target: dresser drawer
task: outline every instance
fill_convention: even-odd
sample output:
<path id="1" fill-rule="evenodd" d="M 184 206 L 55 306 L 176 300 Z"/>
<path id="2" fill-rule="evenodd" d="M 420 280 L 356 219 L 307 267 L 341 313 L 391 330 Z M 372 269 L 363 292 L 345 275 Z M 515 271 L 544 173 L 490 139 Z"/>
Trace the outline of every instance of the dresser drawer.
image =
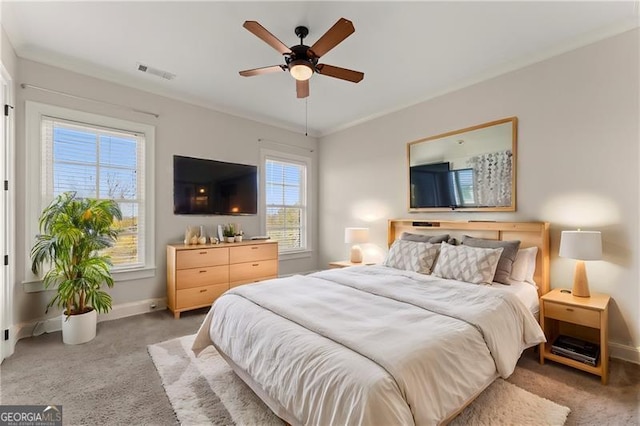
<path id="1" fill-rule="evenodd" d="M 206 306 L 212 304 L 215 299 L 225 292 L 229 288 L 228 284 L 222 284 L 218 285 L 214 285 L 208 286 L 177 290 L 176 299 L 176 309 L 190 308 L 194 308 Z"/>
<path id="2" fill-rule="evenodd" d="M 550 318 L 575 324 L 583 325 L 589 327 L 596 328 L 600 328 L 600 311 L 573 306 L 566 305 L 547 301 L 544 301 L 544 315 L 546 318 Z"/>
<path id="3" fill-rule="evenodd" d="M 204 249 L 184 250 L 177 252 L 176 267 L 178 269 L 186 269 L 222 265 L 229 264 L 229 248 L 213 248 L 211 249 Z"/>
<path id="4" fill-rule="evenodd" d="M 229 281 L 232 282 L 239 282 L 237 281 L 249 282 L 270 277 L 276 276 L 277 272 L 278 264 L 277 260 L 268 260 L 264 261 L 250 262 L 230 265 L 229 276 Z"/>
<path id="5" fill-rule="evenodd" d="M 232 288 L 243 285 L 248 284 L 264 281 L 265 280 L 278 278 L 277 274 L 271 276 L 266 276 L 258 277 L 246 280 L 236 281 L 230 282 L 230 288 Z"/>
<path id="6" fill-rule="evenodd" d="M 227 264 L 222 266 L 217 266 L 186 269 L 181 269 L 176 272 L 176 289 L 184 289 L 219 284 L 226 284 L 229 279 L 229 268 Z"/>
<path id="7" fill-rule="evenodd" d="M 258 244 L 254 245 L 248 245 L 230 248 L 229 262 L 233 264 L 238 263 L 252 262 L 266 260 L 277 259 L 278 255 L 278 248 L 277 244 Z"/>

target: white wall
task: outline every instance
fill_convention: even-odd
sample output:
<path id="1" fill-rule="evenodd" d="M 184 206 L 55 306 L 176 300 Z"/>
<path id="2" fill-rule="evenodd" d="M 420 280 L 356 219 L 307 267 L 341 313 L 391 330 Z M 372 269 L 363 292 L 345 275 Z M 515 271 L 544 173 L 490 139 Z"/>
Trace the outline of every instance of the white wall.
<path id="1" fill-rule="evenodd" d="M 155 189 L 156 272 L 154 278 L 120 282 L 111 291 L 115 305 L 166 297 L 166 243 L 183 241 L 185 228 L 189 225 L 205 225 L 210 229 L 215 225 L 231 222 L 240 223 L 247 236 L 261 234 L 259 216 L 232 217 L 228 216 L 177 216 L 173 214 L 173 154 L 249 164 L 259 164 L 259 138 L 295 146 L 289 149 L 280 145 L 260 145 L 275 150 L 286 150 L 298 154 L 317 155 L 296 147 L 307 147 L 316 150 L 317 140 L 310 137 L 159 96 L 127 87 L 26 60 L 18 59 L 19 82 L 157 113 L 157 118 L 97 103 L 84 101 L 31 89 L 18 89 L 16 106 L 17 154 L 17 188 L 25 188 L 25 178 L 28 173 L 25 144 L 32 142 L 25 140 L 25 101 L 30 100 L 148 124 L 156 126 L 155 169 Z M 29 249 L 31 242 L 25 239 L 25 191 L 18 191 L 17 203 L 16 252 L 21 255 L 16 266 L 15 301 L 15 322 L 22 323 L 43 317 L 46 304 L 51 296 L 50 292 L 25 293 L 23 286 L 25 263 L 30 261 L 22 256 Z M 313 270 L 317 264 L 317 249 L 310 257 L 292 260 L 280 260 L 280 275 Z M 315 200 L 317 189 L 317 179 L 314 175 L 311 197 Z M 312 239 L 317 242 L 317 227 L 312 228 Z M 318 170 L 314 157 L 313 170 Z"/>
<path id="2" fill-rule="evenodd" d="M 16 75 L 17 59 L 15 52 L 13 48 L 3 27 L 0 24 L 0 59 L 2 64 L 12 77 Z"/>
<path id="3" fill-rule="evenodd" d="M 639 244 L 639 82 L 639 30 L 634 30 L 434 99 L 322 138 L 320 142 L 320 264 L 345 257 L 347 249 L 343 243 L 344 226 L 370 226 L 374 247 L 369 247 L 369 256 L 380 258 L 386 248 L 386 226 L 388 218 L 416 217 L 463 220 L 478 219 L 529 221 L 547 221 L 551 223 L 552 287 L 571 287 L 574 261 L 557 258 L 560 231 L 579 227 L 602 231 L 604 260 L 587 263 L 591 291 L 611 294 L 610 333 L 613 353 L 640 362 L 640 290 L 638 248 Z M 519 117 L 517 173 L 517 211 L 513 213 L 472 213 L 408 214 L 407 209 L 406 142 L 510 116 Z"/>

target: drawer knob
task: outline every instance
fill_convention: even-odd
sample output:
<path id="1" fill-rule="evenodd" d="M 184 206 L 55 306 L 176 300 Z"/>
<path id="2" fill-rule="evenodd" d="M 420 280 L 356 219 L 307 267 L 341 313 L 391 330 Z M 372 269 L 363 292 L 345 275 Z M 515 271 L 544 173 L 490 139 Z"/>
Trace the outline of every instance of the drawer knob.
<path id="1" fill-rule="evenodd" d="M 253 266 L 256 267 L 254 266 L 258 266 L 260 265 L 256 263 L 251 265 Z"/>
<path id="2" fill-rule="evenodd" d="M 206 251 L 202 251 L 198 253 L 201 254 L 203 255 L 208 253 Z"/>
<path id="3" fill-rule="evenodd" d="M 201 288 L 200 293 L 203 293 L 207 291 L 207 289 L 202 289 Z"/>
<path id="4" fill-rule="evenodd" d="M 208 271 L 204 270 L 200 270 L 199 273 L 205 273 Z"/>
<path id="5" fill-rule="evenodd" d="M 252 246 L 251 249 L 257 249 L 260 247 L 256 246 Z"/>
<path id="6" fill-rule="evenodd" d="M 575 310 L 571 308 L 567 308 L 567 311 L 572 312 Z"/>

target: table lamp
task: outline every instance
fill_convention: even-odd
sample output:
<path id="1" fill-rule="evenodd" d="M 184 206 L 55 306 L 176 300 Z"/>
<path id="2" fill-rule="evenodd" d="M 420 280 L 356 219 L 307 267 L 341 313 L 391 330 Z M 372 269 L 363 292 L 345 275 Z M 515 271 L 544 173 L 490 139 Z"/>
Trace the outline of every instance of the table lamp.
<path id="1" fill-rule="evenodd" d="M 589 260 L 600 260 L 602 256 L 601 232 L 597 231 L 578 231 L 562 231 L 559 252 L 559 256 L 577 260 L 575 268 L 572 295 L 579 297 L 590 297 L 590 295 L 584 261 Z"/>
<path id="2" fill-rule="evenodd" d="M 369 232 L 369 228 L 357 228 L 352 227 L 348 228 L 345 228 L 345 243 L 349 244 L 353 244 L 351 248 L 350 255 L 350 261 L 353 263 L 362 263 L 363 257 L 362 250 L 358 244 L 364 243 L 368 242 Z"/>

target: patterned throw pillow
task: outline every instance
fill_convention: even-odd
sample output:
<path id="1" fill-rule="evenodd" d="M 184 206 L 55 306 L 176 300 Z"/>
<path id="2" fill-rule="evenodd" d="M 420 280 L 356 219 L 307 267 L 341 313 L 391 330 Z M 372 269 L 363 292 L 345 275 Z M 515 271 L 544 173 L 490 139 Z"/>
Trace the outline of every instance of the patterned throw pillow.
<path id="1" fill-rule="evenodd" d="M 458 280 L 476 284 L 489 284 L 492 282 L 500 256 L 503 250 L 502 248 L 478 248 L 464 245 L 454 246 L 443 242 L 441 246 L 440 254 L 432 274 L 442 278 Z"/>
<path id="2" fill-rule="evenodd" d="M 406 270 L 417 272 L 424 274 L 430 274 L 433 265 L 438 255 L 440 249 L 440 245 L 435 244 L 400 240 L 396 240 L 392 245 L 383 265 L 397 269 Z"/>
<path id="3" fill-rule="evenodd" d="M 462 244 L 474 247 L 483 248 L 503 248 L 503 251 L 498 262 L 493 281 L 509 285 L 509 280 L 520 244 L 518 240 L 509 241 L 491 240 L 487 239 L 470 237 L 465 235 L 462 240 Z"/>

